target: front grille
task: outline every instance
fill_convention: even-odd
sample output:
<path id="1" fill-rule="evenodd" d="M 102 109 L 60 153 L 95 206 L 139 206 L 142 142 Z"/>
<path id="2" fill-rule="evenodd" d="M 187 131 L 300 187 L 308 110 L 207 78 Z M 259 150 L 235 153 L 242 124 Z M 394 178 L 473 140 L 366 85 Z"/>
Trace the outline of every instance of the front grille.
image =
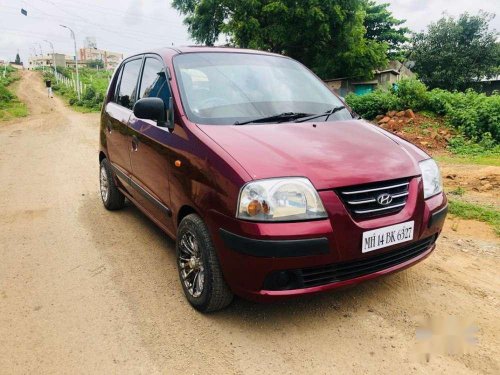
<path id="1" fill-rule="evenodd" d="M 390 252 L 358 260 L 318 267 L 275 272 L 267 277 L 264 285 L 265 289 L 272 290 L 280 290 L 306 288 L 339 282 L 355 278 L 386 269 L 405 262 L 414 258 L 422 254 L 432 246 L 436 240 L 436 236 L 433 236 L 410 244 Z M 290 281 L 287 285 L 278 283 L 280 274 L 286 273 Z"/>
<path id="2" fill-rule="evenodd" d="M 322 267 L 303 269 L 302 274 L 303 283 L 304 287 L 311 287 L 350 279 L 376 272 L 397 265 L 413 258 L 421 254 L 431 247 L 435 240 L 434 236 L 416 242 L 388 253 L 378 255 L 360 260 Z"/>
<path id="3" fill-rule="evenodd" d="M 402 210 L 406 204 L 409 192 L 409 179 L 400 179 L 396 180 L 388 181 L 338 189 L 337 192 L 342 201 L 353 217 L 361 219 L 384 215 L 393 214 Z M 380 203 L 376 200 L 383 195 L 389 195 L 391 199 L 390 203 L 384 204 Z"/>

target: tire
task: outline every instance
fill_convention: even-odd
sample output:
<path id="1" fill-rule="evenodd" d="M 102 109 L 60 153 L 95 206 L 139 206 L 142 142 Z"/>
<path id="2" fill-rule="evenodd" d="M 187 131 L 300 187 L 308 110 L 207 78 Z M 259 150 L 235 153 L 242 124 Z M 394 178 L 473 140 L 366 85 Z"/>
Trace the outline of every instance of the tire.
<path id="1" fill-rule="evenodd" d="M 125 203 L 125 197 L 118 189 L 115 183 L 114 175 L 109 162 L 106 158 L 101 161 L 100 166 L 100 191 L 102 200 L 104 205 L 106 209 L 111 210 L 118 210 L 124 207 Z"/>
<path id="2" fill-rule="evenodd" d="M 208 229 L 202 219 L 197 214 L 189 214 L 181 222 L 178 229 L 176 243 L 177 263 L 180 281 L 185 295 L 190 304 L 197 310 L 205 313 L 219 310 L 224 308 L 232 302 L 233 298 L 233 294 L 223 278 L 219 262 Z"/>

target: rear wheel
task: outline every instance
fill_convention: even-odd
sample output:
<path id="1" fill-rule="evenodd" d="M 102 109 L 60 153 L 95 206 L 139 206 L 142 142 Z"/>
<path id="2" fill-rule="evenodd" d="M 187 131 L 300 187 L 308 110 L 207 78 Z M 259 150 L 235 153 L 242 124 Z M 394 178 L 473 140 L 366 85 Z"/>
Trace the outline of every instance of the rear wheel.
<path id="1" fill-rule="evenodd" d="M 209 312 L 222 309 L 231 303 L 233 298 L 233 294 L 226 283 L 223 277 L 218 260 L 208 229 L 201 218 L 195 214 L 190 214 L 183 219 L 180 224 L 178 229 L 176 246 L 178 267 L 181 284 L 187 299 L 194 308 L 202 312 Z"/>
<path id="2" fill-rule="evenodd" d="M 102 200 L 104 205 L 106 209 L 111 210 L 117 210 L 123 208 L 125 203 L 125 197 L 119 190 L 116 185 L 111 167 L 109 162 L 106 158 L 101 161 L 100 166 L 100 191 Z"/>

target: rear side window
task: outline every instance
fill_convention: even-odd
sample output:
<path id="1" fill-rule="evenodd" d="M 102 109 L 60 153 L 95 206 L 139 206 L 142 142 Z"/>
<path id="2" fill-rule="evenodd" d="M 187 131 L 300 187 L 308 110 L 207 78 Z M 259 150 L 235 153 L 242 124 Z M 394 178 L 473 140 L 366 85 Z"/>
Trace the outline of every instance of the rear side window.
<path id="1" fill-rule="evenodd" d="M 117 98 L 117 103 L 127 108 L 132 109 L 137 97 L 137 82 L 141 66 L 142 61 L 141 59 L 137 59 L 125 63 L 122 69 L 121 80 L 119 86 Z"/>
<path id="2" fill-rule="evenodd" d="M 167 107 L 169 101 L 170 93 L 169 87 L 163 63 L 155 58 L 146 58 L 141 82 L 139 98 L 150 97 L 158 97 L 162 99 Z"/>

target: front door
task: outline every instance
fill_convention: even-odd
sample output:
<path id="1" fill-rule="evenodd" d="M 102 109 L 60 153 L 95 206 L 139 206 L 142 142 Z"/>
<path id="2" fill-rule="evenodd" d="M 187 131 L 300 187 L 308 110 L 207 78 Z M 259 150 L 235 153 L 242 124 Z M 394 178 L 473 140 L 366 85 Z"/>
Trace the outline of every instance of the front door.
<path id="1" fill-rule="evenodd" d="M 169 132 L 167 128 L 157 126 L 156 122 L 137 118 L 132 114 L 129 123 L 132 136 L 133 148 L 131 153 L 132 183 L 140 194 L 136 198 L 154 217 L 166 230 L 172 233 L 174 229 L 170 204 L 170 183 L 169 179 L 170 169 L 170 149 L 169 145 L 175 135 Z M 165 68 L 162 60 L 158 57 L 152 56 L 146 56 L 138 93 L 138 99 L 148 97 L 158 97 L 164 100 L 166 111 L 170 96 L 170 90 Z"/>
<path id="2" fill-rule="evenodd" d="M 130 129 L 128 125 L 136 95 L 138 79 L 142 61 L 142 57 L 125 62 L 121 69 L 119 78 L 117 82 L 117 88 L 115 98 L 107 104 L 105 109 L 106 115 L 106 137 L 108 156 L 110 161 L 116 172 L 117 176 L 126 186 L 131 173 L 130 153 L 131 147 L 131 139 Z"/>

